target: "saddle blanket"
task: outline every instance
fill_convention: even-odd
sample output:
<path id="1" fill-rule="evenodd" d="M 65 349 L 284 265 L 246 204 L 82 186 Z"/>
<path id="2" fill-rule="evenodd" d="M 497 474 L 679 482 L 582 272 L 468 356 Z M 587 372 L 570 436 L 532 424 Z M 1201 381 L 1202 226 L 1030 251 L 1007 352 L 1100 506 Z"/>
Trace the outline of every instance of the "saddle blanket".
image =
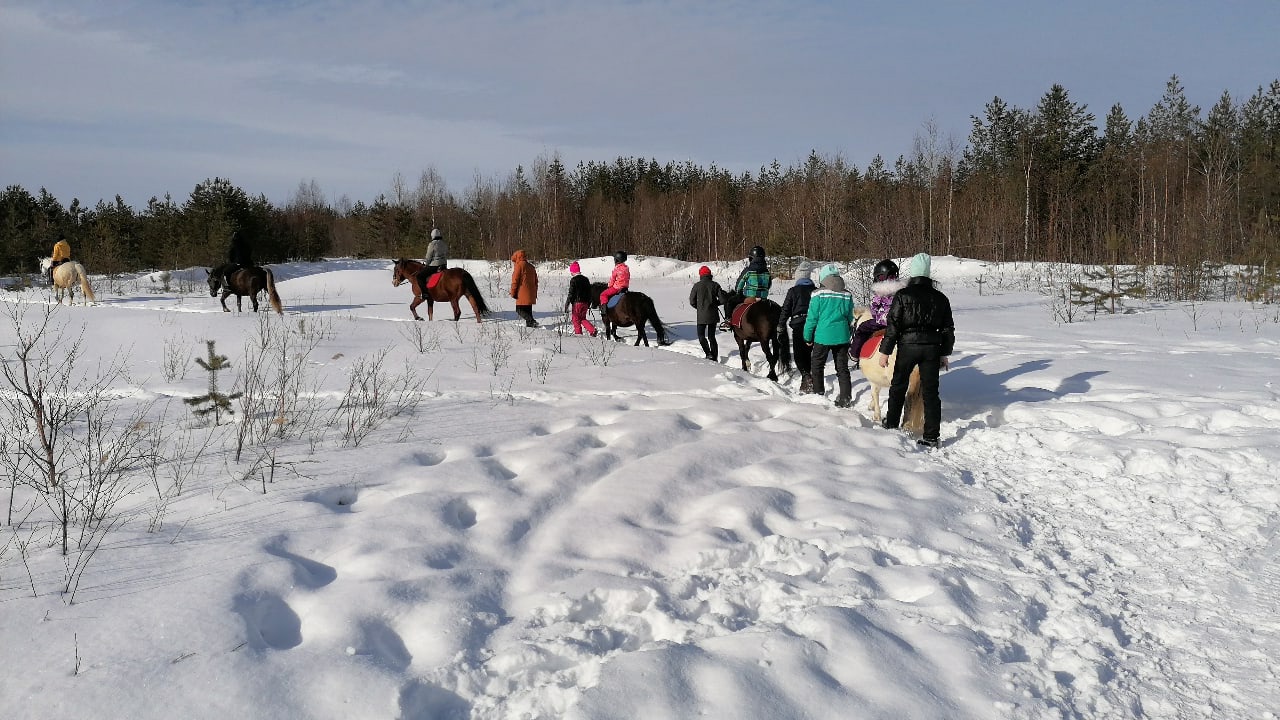
<path id="1" fill-rule="evenodd" d="M 437 273 L 432 274 L 429 278 L 427 282 L 427 289 L 433 289 L 437 284 L 441 278 L 443 273 L 440 271 L 435 272 Z"/>
<path id="2" fill-rule="evenodd" d="M 732 326 L 740 328 L 744 316 L 749 307 L 758 300 L 758 298 L 748 297 L 743 300 L 739 305 L 735 307 L 729 321 Z"/>
<path id="3" fill-rule="evenodd" d="M 623 298 L 626 293 L 624 292 L 620 292 L 617 294 L 612 296 L 608 301 L 606 307 L 610 309 L 614 308 Z"/>
<path id="4" fill-rule="evenodd" d="M 874 356 L 878 350 L 884 331 L 881 330 L 877 332 L 863 344 L 859 352 L 859 357 L 863 359 L 868 359 Z"/>

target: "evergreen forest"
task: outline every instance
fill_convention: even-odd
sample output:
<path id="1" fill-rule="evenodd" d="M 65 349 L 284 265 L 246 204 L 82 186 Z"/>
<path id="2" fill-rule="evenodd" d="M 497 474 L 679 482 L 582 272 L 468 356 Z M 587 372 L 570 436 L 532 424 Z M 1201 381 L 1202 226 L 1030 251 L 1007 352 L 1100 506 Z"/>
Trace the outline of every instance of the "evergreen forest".
<path id="1" fill-rule="evenodd" d="M 967 141 L 942 136 L 933 120 L 923 124 L 908 152 L 891 159 L 876 155 L 864 168 L 815 150 L 800 164 L 784 166 L 775 160 L 752 173 L 633 157 L 565 166 L 557 155 L 540 157 L 501 178 L 480 178 L 464 189 L 450 189 L 434 169 L 425 169 L 415 183 L 396 175 L 387 191 L 370 200 L 328 200 L 316 182 L 303 180 L 283 207 L 217 176 L 198 184 L 185 199 L 155 197 L 138 209 L 116 197 L 90 206 L 11 184 L 0 196 L 0 274 L 32 272 L 60 234 L 69 238 L 77 258 L 96 274 L 222 263 L 231 232 L 246 233 L 258 264 L 332 257 L 420 257 L 433 226 L 445 230 L 453 257 L 503 259 L 522 247 L 536 260 L 600 256 L 619 250 L 691 260 L 737 260 L 758 243 L 771 255 L 841 260 L 906 256 L 920 251 L 998 261 L 1034 260 L 1075 263 L 1197 268 L 1227 264 L 1250 266 L 1271 277 L 1280 258 L 1280 79 L 1242 99 L 1225 92 L 1208 110 L 1191 104 L 1175 75 L 1156 104 L 1136 118 L 1115 103 L 1101 118 L 1054 84 L 1032 108 L 1018 108 L 996 97 L 972 117 Z"/>

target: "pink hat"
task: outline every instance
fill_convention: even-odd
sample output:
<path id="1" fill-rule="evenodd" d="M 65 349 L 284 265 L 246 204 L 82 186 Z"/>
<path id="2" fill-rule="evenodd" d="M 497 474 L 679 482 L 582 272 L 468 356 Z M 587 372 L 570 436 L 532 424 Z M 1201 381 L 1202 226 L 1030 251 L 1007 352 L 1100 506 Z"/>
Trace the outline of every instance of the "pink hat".
<path id="1" fill-rule="evenodd" d="M 578 262 L 574 260 L 569 266 L 569 271 L 574 274 L 580 273 L 580 266 Z"/>

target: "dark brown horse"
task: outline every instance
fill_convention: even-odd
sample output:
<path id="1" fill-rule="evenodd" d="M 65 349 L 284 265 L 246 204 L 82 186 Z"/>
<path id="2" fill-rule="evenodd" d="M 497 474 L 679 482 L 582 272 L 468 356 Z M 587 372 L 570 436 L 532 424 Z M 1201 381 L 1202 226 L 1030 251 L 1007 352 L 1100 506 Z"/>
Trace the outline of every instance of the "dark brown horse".
<path id="1" fill-rule="evenodd" d="M 600 308 L 600 296 L 607 287 L 604 282 L 591 283 L 590 308 L 600 309 L 606 337 L 616 340 L 622 340 L 617 336 L 616 327 L 636 326 L 638 334 L 634 345 L 639 346 L 642 340 L 645 346 L 650 346 L 645 328 L 646 323 L 651 324 L 656 332 L 659 344 L 663 346 L 672 344 L 667 335 L 667 329 L 658 316 L 652 299 L 644 293 L 629 291 L 623 294 L 621 299 L 613 308 Z"/>
<path id="2" fill-rule="evenodd" d="M 490 311 L 470 273 L 461 268 L 449 268 L 435 273 L 438 277 L 434 285 L 426 289 L 422 288 L 418 277 L 425 265 L 417 261 L 409 259 L 397 259 L 393 266 L 393 287 L 408 281 L 413 289 L 414 299 L 409 307 L 415 320 L 423 320 L 415 310 L 424 300 L 427 304 L 428 319 L 433 319 L 433 306 L 435 302 L 449 302 L 453 310 L 453 321 L 459 320 L 461 311 L 458 300 L 465 296 L 471 304 L 477 324 L 482 322 L 482 316 Z"/>
<path id="3" fill-rule="evenodd" d="M 738 344 L 743 371 L 750 371 L 748 354 L 752 343 L 759 343 L 769 364 L 768 379 L 775 381 L 779 380 L 774 366 L 779 363 L 783 371 L 789 371 L 792 366 L 790 345 L 784 332 L 779 336 L 781 308 L 775 301 L 764 298 L 749 304 L 743 313 L 740 326 L 729 326 Z"/>
<path id="4" fill-rule="evenodd" d="M 220 301 L 224 312 L 230 312 L 225 302 L 228 296 L 234 294 L 237 299 L 237 311 L 242 311 L 242 296 L 250 296 L 253 312 L 259 311 L 258 294 L 266 290 L 272 308 L 279 314 L 283 313 L 282 301 L 276 291 L 273 274 L 269 268 L 257 267 L 241 267 L 227 275 L 228 265 L 221 265 L 208 272 L 208 283 L 211 296 L 216 297 L 221 293 Z"/>

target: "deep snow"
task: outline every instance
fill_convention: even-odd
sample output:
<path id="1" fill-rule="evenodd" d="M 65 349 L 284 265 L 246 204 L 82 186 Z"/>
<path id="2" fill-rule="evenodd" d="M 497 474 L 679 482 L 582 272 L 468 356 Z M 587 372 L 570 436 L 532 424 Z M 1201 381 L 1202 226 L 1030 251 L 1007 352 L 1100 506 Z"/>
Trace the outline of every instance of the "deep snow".
<path id="1" fill-rule="evenodd" d="M 1277 388 L 1280 318 L 1275 307 L 1228 303 L 1135 305 L 1136 312 L 1058 326 L 1028 280 L 1034 269 L 936 257 L 933 270 L 956 310 L 958 350 L 943 380 L 943 449 L 922 453 L 909 437 L 872 426 L 867 383 L 855 374 L 855 408 L 837 411 L 829 398 L 797 395 L 798 376 L 766 381 L 758 348 L 753 374 L 742 371 L 728 335 L 720 334 L 721 364 L 702 360 L 686 298 L 699 264 L 641 257 L 632 261 L 633 287 L 650 294 L 678 339 L 670 348 L 635 348 L 556 332 L 567 275 L 561 264 L 541 263 L 540 331 L 519 328 L 507 290 L 509 264 L 466 261 L 496 313 L 478 326 L 465 306 L 461 323 L 410 321 L 408 289 L 391 287 L 388 260 L 274 265 L 286 316 L 223 313 L 203 289 L 201 268 L 172 275 L 167 292 L 159 274 L 96 281 L 97 305 L 54 308 L 54 323 L 88 349 L 76 368 L 89 376 L 118 353 L 129 372 L 112 386 L 123 408 L 147 408 L 171 459 L 213 442 L 191 466 L 180 494 L 140 473 L 122 526 L 109 533 L 70 600 L 43 506 L 0 536 L 0 717 L 613 718 L 1271 718 L 1280 703 L 1280 498 Z M 233 364 L 220 383 L 237 386 L 266 334 L 296 338 L 298 411 L 280 422 L 305 429 L 231 457 L 239 420 L 213 429 L 180 401 L 206 391 L 206 374 L 192 362 L 212 339 Z M 410 410 L 379 425 L 356 447 L 330 419 L 353 374 L 381 356 L 385 378 L 411 385 Z M 0 297 L 25 328 L 44 312 L 50 294 L 43 287 Z M 4 362 L 14 363 L 15 323 L 0 317 Z M 593 279 L 608 273 L 605 257 L 581 262 Z M 35 495 L 20 488 L 14 505 L 29 510 Z M 273 482 L 263 483 L 265 457 L 277 461 Z M 732 279 L 739 266 L 718 264 L 717 277 Z"/>

